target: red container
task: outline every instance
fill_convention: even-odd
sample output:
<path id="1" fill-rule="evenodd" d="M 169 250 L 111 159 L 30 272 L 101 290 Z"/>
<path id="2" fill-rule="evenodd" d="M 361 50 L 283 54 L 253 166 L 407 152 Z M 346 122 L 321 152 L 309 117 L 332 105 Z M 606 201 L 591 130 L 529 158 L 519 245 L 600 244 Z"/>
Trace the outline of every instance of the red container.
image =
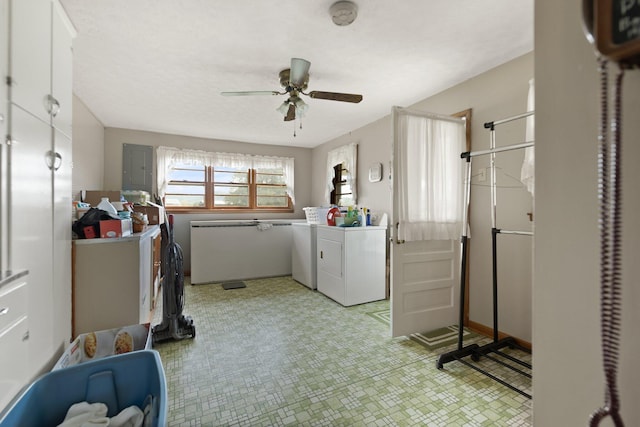
<path id="1" fill-rule="evenodd" d="M 337 207 L 333 207 L 328 211 L 327 216 L 327 224 L 330 226 L 336 226 L 335 217 L 341 216 L 340 211 Z"/>

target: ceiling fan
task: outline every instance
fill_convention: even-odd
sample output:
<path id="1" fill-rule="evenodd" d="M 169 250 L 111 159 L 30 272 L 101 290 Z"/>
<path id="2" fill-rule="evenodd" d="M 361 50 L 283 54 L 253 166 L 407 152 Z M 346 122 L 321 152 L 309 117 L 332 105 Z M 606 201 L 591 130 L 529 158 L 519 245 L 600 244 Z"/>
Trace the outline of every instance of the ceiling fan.
<path id="1" fill-rule="evenodd" d="M 317 91 L 305 92 L 309 79 L 309 74 L 310 62 L 304 59 L 298 58 L 292 58 L 290 68 L 279 71 L 280 85 L 284 88 L 284 92 L 276 91 L 243 91 L 221 92 L 221 95 L 228 96 L 278 95 L 286 95 L 290 96 L 276 109 L 284 115 L 284 121 L 290 121 L 295 120 L 296 116 L 301 117 L 306 113 L 308 106 L 300 97 L 300 94 L 308 96 L 312 98 L 354 103 L 358 103 L 363 99 L 362 95 L 332 92 Z"/>

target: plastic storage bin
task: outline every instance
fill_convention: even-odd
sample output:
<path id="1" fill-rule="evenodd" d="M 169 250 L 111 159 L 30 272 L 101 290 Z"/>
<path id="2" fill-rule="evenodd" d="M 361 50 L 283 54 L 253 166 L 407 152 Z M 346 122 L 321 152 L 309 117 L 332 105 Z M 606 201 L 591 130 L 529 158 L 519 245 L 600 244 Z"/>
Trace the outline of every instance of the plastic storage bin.
<path id="1" fill-rule="evenodd" d="M 135 405 L 143 410 L 149 401 L 153 403 L 149 415 L 152 421 L 148 425 L 155 427 L 162 427 L 166 426 L 167 406 L 167 392 L 165 375 L 158 352 L 154 350 L 142 350 L 84 363 L 53 371 L 42 376 L 30 385 L 10 403 L 0 417 L 0 427 L 34 427 L 55 426 L 62 423 L 70 406 L 75 403 L 85 401 L 92 403 L 100 402 L 106 404 L 109 409 L 107 416 L 112 417 L 127 407 Z"/>
<path id="2" fill-rule="evenodd" d="M 152 348 L 151 328 L 149 323 L 144 324 L 132 325 L 119 328 L 92 332 L 79 335 L 69 346 L 51 370 L 55 370 L 90 361 L 106 357 L 131 351 L 136 351 Z"/>

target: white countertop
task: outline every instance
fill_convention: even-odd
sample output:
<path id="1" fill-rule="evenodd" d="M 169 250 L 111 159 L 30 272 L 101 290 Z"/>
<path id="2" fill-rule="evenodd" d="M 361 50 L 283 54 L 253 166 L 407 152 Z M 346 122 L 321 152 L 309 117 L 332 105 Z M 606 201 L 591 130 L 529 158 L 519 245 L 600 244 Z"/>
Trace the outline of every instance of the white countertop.
<path id="1" fill-rule="evenodd" d="M 322 225 L 318 224 L 317 226 L 320 228 L 343 230 L 347 232 L 354 232 L 372 230 L 385 230 L 388 228 L 385 226 L 364 226 L 366 227 L 358 226 L 336 226 Z"/>
<path id="2" fill-rule="evenodd" d="M 157 236 L 161 231 L 159 225 L 148 225 L 144 231 L 138 233 L 134 233 L 128 236 L 123 237 L 111 238 L 76 239 L 72 241 L 74 244 L 79 245 L 100 244 L 133 241 L 138 241 L 148 237 L 152 238 Z"/>

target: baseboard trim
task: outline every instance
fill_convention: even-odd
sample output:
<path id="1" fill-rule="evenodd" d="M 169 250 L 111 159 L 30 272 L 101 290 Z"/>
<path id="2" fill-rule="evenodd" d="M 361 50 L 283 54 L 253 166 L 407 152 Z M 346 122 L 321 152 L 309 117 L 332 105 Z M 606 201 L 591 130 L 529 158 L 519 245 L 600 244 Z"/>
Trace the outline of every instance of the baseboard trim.
<path id="1" fill-rule="evenodd" d="M 467 326 L 472 331 L 490 338 L 493 338 L 493 328 L 487 326 L 477 322 L 469 320 Z M 512 337 L 516 342 L 519 345 L 532 351 L 532 344 L 529 342 L 516 337 Z M 499 331 L 498 334 L 499 339 L 512 336 Z"/>

